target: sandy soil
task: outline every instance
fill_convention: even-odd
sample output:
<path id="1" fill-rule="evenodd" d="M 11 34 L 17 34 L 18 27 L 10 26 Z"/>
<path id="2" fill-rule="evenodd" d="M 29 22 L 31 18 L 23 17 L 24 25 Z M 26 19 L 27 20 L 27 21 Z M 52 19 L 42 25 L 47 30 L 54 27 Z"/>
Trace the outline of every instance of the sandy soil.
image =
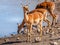
<path id="1" fill-rule="evenodd" d="M 33 36 L 32 34 L 31 41 L 32 42 L 26 42 L 27 38 L 27 35 L 25 34 L 14 34 L 16 35 L 13 34 L 9 37 L 0 38 L 0 45 L 51 45 L 55 43 L 58 43 L 56 44 L 60 45 L 60 20 L 58 20 L 58 24 L 56 24 L 56 26 L 51 28 L 52 31 L 50 33 L 46 33 L 46 30 L 48 30 L 48 28 L 43 28 L 44 31 L 42 32 L 44 32 L 42 38 L 42 40 L 40 41 L 35 42 L 34 38 L 35 39 L 37 37 L 39 37 L 39 33 L 38 35 L 37 30 L 33 30 L 34 34 Z"/>

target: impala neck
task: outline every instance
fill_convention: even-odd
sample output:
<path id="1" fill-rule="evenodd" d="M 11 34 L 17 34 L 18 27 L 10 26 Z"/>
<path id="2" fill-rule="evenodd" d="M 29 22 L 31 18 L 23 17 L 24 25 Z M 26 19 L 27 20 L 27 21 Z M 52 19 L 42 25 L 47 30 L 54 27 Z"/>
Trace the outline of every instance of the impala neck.
<path id="1" fill-rule="evenodd" d="M 28 18 L 28 13 L 27 15 L 28 11 L 24 10 L 24 18 L 27 22 Z"/>

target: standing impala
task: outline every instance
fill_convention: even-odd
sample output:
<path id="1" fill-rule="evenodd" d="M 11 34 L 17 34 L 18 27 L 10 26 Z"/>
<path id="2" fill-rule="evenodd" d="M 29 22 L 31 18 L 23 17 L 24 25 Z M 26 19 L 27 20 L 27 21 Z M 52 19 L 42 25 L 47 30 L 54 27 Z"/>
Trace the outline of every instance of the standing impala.
<path id="1" fill-rule="evenodd" d="M 53 12 L 55 8 L 55 3 L 53 2 L 45 2 L 47 1 L 43 2 L 37 5 L 35 9 L 44 8 L 42 9 L 47 9 L 53 18 L 53 21 L 56 20 L 56 16 Z M 52 21 L 53 26 L 56 22 L 53 23 Z"/>
<path id="2" fill-rule="evenodd" d="M 46 16 L 47 10 L 45 9 L 40 8 L 42 9 L 36 9 L 30 12 L 28 12 L 28 7 L 26 6 L 23 7 L 24 14 L 24 18 L 22 23 L 19 27 L 18 25 L 18 32 L 17 30 L 18 34 L 20 30 L 23 26 L 25 23 L 27 26 L 28 31 L 28 35 L 29 35 L 31 34 L 32 30 L 32 25 L 36 24 L 40 29 L 39 28 L 40 32 L 40 36 L 42 36 L 42 22 L 43 20 L 47 22 L 48 24 L 48 26 L 50 26 L 50 22 L 46 19 Z M 28 41 L 29 40 L 29 36 L 28 37 Z"/>
<path id="3" fill-rule="evenodd" d="M 50 23 L 51 24 L 49 20 L 47 20 L 47 10 L 42 8 L 36 9 L 29 12 L 28 12 L 28 8 L 24 10 L 27 10 L 28 13 L 27 14 L 33 14 L 34 12 L 38 12 L 43 14 L 44 20 L 44 21 L 48 23 L 48 27 L 50 27 Z M 19 32 L 22 28 L 24 25 L 25 23 L 23 18 L 22 24 L 20 25 L 18 25 L 18 31 L 16 32 L 20 33 Z"/>
<path id="4" fill-rule="evenodd" d="M 32 35 L 30 35 L 32 31 L 32 26 L 33 24 L 37 24 L 40 28 L 40 36 L 42 36 L 42 25 L 43 17 L 44 17 L 42 13 L 38 12 L 35 12 L 31 14 L 27 14 L 27 9 L 29 9 L 25 6 L 23 7 L 24 13 L 24 21 L 27 26 L 28 32 L 28 42 L 30 40 L 29 37 L 30 36 Z"/>

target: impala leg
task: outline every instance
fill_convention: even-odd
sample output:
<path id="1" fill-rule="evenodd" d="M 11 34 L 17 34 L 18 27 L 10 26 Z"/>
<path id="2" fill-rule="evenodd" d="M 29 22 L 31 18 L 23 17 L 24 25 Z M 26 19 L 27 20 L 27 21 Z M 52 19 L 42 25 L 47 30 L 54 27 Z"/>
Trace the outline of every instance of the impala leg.
<path id="1" fill-rule="evenodd" d="M 54 14 L 54 22 L 53 26 L 55 26 L 57 23 L 57 17 L 58 19 L 57 15 Z"/>
<path id="2" fill-rule="evenodd" d="M 56 14 L 53 13 L 55 12 L 53 12 L 55 8 L 51 9 L 49 11 L 52 17 L 53 17 L 52 24 L 54 26 L 55 26 L 56 20 Z"/>
<path id="3" fill-rule="evenodd" d="M 42 21 L 40 21 L 40 40 L 42 37 Z"/>
<path id="4" fill-rule="evenodd" d="M 53 16 L 54 14 L 53 19 L 53 23 L 52 23 L 53 25 L 54 27 L 57 21 L 57 17 L 54 13 Z"/>
<path id="5" fill-rule="evenodd" d="M 44 21 L 48 23 L 48 27 L 50 27 L 51 23 L 50 22 L 47 18 L 47 12 L 44 16 Z"/>
<path id="6" fill-rule="evenodd" d="M 53 19 L 53 26 L 55 26 L 55 19 Z"/>
<path id="7" fill-rule="evenodd" d="M 32 28 L 32 24 L 27 24 L 28 31 L 27 29 L 28 37 L 27 39 L 29 43 L 31 41 L 30 37 L 31 39 L 31 34 Z"/>
<path id="8" fill-rule="evenodd" d="M 45 19 L 44 21 L 48 23 L 48 26 L 50 29 L 51 25 L 51 24 L 49 20 Z"/>
<path id="9" fill-rule="evenodd" d="M 27 41 L 29 41 L 29 24 L 25 24 L 27 25 Z"/>
<path id="10" fill-rule="evenodd" d="M 56 15 L 55 22 L 56 25 L 58 21 L 58 15 Z"/>
<path id="11" fill-rule="evenodd" d="M 29 29 L 29 34 L 30 32 L 29 39 L 29 43 L 31 41 L 31 37 L 32 31 L 32 24 L 30 24 Z"/>
<path id="12" fill-rule="evenodd" d="M 54 9 L 53 7 L 53 9 L 49 9 L 49 12 L 53 19 L 52 22 L 51 27 L 54 23 L 54 12 L 53 14 Z"/>
<path id="13" fill-rule="evenodd" d="M 52 25 L 50 26 L 54 26 L 55 24 L 55 18 L 53 16 Z"/>
<path id="14" fill-rule="evenodd" d="M 38 24 L 37 27 L 37 32 L 40 33 L 40 24 Z"/>

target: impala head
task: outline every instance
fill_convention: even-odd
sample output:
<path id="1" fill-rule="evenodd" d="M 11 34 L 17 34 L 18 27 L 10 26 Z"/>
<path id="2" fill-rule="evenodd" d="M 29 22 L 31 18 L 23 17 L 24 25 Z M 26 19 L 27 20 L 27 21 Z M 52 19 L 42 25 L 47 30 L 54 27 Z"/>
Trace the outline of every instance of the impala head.
<path id="1" fill-rule="evenodd" d="M 26 6 L 23 6 L 24 13 L 28 12 L 29 11 L 28 6 L 29 5 L 24 5 Z"/>

